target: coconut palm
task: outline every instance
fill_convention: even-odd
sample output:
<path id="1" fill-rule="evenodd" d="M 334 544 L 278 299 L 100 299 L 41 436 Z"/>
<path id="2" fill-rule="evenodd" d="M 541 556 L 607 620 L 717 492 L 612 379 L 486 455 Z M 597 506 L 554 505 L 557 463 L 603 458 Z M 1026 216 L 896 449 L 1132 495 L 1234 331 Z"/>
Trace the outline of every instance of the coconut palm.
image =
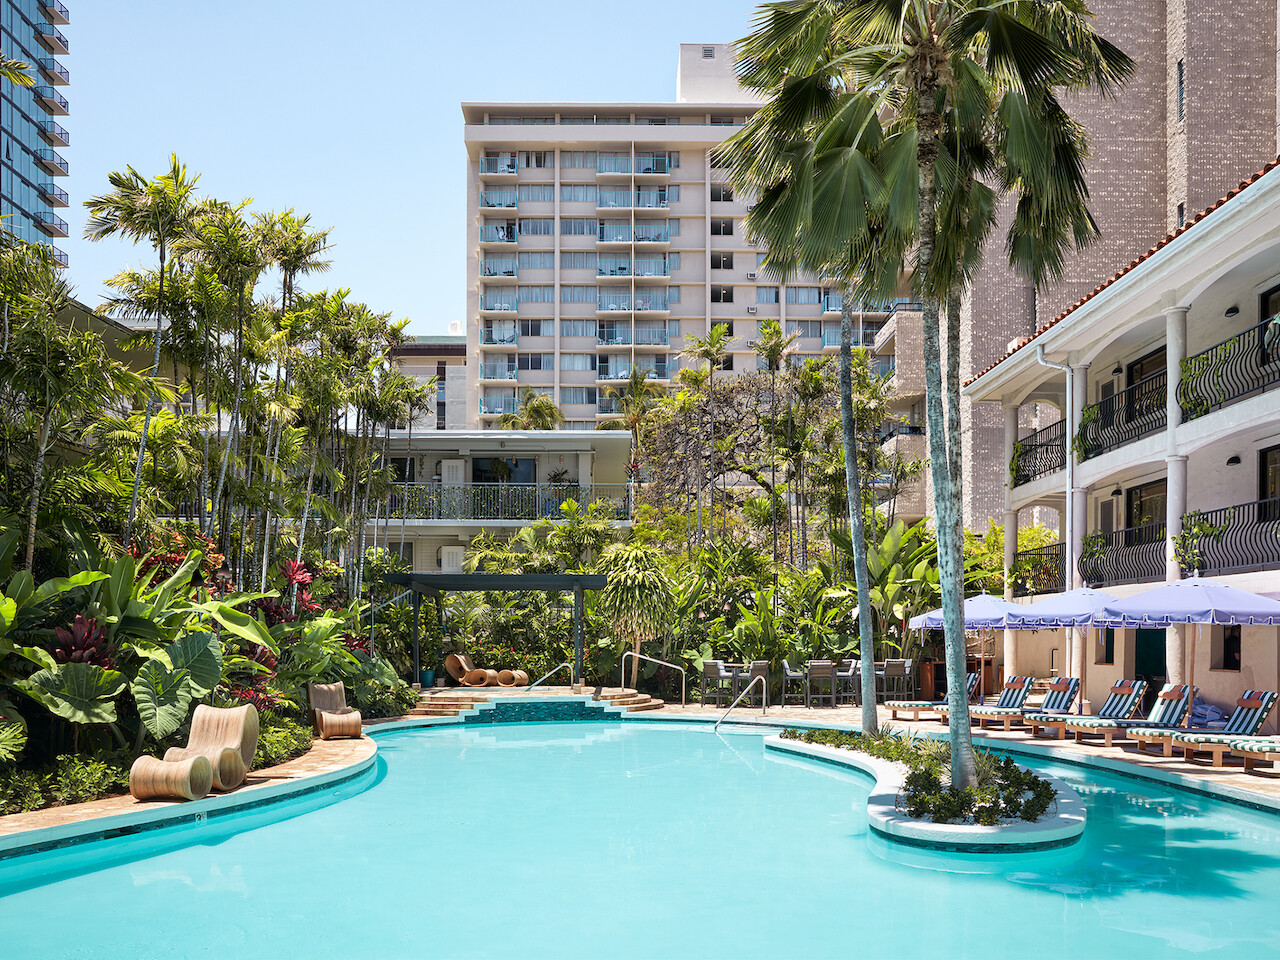
<path id="1" fill-rule="evenodd" d="M 18 86 L 29 87 L 36 83 L 34 75 L 30 72 L 31 68 L 25 61 L 7 58 L 0 51 L 0 78 Z"/>
<path id="2" fill-rule="evenodd" d="M 157 304 L 155 315 L 153 377 L 158 377 L 165 310 L 164 281 L 169 247 L 188 227 L 193 208 L 194 189 L 200 175 L 190 176 L 175 154 L 171 154 L 169 170 L 149 180 L 131 166 L 108 175 L 111 192 L 84 201 L 91 215 L 84 230 L 85 238 L 96 241 L 111 236 L 126 237 L 134 242 L 147 241 L 156 249 L 159 261 Z M 124 532 L 124 543 L 130 542 L 141 480 L 149 422 L 154 402 L 152 397 L 147 403 L 141 435 L 131 501 Z"/>
<path id="3" fill-rule="evenodd" d="M 952 782 L 962 788 L 973 782 L 973 756 L 964 691 L 963 578 L 960 531 L 958 310 L 947 310 L 949 363 L 945 383 L 940 362 L 939 309 L 966 287 L 990 227 L 997 192 L 1013 193 L 1016 202 L 1006 244 L 1011 263 L 1038 283 L 1058 275 L 1069 248 L 1087 243 L 1097 231 L 1088 211 L 1083 169 L 1087 149 L 1081 129 L 1070 120 L 1058 97 L 1092 88 L 1111 94 L 1132 68 L 1128 58 L 1093 31 L 1091 15 L 1081 0 L 1057 3 L 963 0 L 796 0 L 762 6 L 754 32 L 739 46 L 743 83 L 769 97 L 729 153 L 743 179 L 775 188 L 762 192 L 753 225 L 763 233 L 769 220 L 809 217 L 795 234 L 818 261 L 840 248 L 844 279 L 861 263 L 865 288 L 882 295 L 907 272 L 923 305 L 928 429 L 937 521 L 951 713 Z"/>
<path id="4" fill-rule="evenodd" d="M 605 395 L 616 400 L 616 411 L 620 417 L 598 423 L 596 429 L 603 430 L 630 430 L 632 438 L 631 462 L 638 461 L 642 446 L 642 430 L 666 392 L 662 386 L 646 376 L 645 370 L 634 366 L 624 387 L 605 387 Z"/>
<path id="5" fill-rule="evenodd" d="M 498 419 L 498 428 L 506 430 L 555 430 L 563 423 L 565 418 L 550 395 L 538 391 L 531 387 L 523 387 L 515 411 L 502 414 Z"/>

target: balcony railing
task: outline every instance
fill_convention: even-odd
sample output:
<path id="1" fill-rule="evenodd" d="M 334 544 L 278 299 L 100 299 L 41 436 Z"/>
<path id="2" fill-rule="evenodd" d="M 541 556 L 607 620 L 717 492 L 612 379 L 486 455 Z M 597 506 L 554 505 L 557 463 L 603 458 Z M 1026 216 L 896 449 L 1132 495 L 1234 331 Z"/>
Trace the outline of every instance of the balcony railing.
<path id="1" fill-rule="evenodd" d="M 49 148 L 42 148 L 35 151 L 37 158 L 53 176 L 69 175 L 69 162 L 55 151 Z"/>
<path id="2" fill-rule="evenodd" d="M 1184 565 L 1198 569 L 1201 574 L 1218 575 L 1239 571 L 1280 566 L 1280 499 L 1267 499 L 1214 510 L 1188 513 L 1184 517 L 1184 530 L 1187 535 L 1188 556 L 1183 557 Z"/>
<path id="3" fill-rule="evenodd" d="M 480 414 L 498 415 L 516 412 L 517 402 L 516 397 L 481 397 L 479 401 L 479 410 Z"/>
<path id="4" fill-rule="evenodd" d="M 616 189 L 598 189 L 596 207 L 601 208 L 613 209 L 618 208 L 630 208 L 632 204 L 632 195 L 629 188 L 620 188 Z"/>
<path id="5" fill-rule="evenodd" d="M 69 42 L 64 34 L 53 25 L 38 22 L 32 25 L 37 38 L 47 49 L 60 54 L 69 54 Z"/>
<path id="6" fill-rule="evenodd" d="M 36 62 L 49 80 L 56 85 L 65 85 L 70 83 L 69 70 L 54 58 L 37 58 Z"/>
<path id="7" fill-rule="evenodd" d="M 517 378 L 517 366 L 513 363 L 481 363 L 480 368 L 480 379 L 502 379 L 513 380 Z"/>
<path id="8" fill-rule="evenodd" d="M 1009 467 L 1012 485 L 1016 487 L 1065 468 L 1066 461 L 1065 420 L 1060 421 L 1037 431 L 1015 443 Z"/>
<path id="9" fill-rule="evenodd" d="M 662 258 L 636 258 L 634 266 L 634 272 L 636 277 L 670 277 L 669 261 L 663 256 Z"/>
<path id="10" fill-rule="evenodd" d="M 876 434 L 877 443 L 883 444 L 898 436 L 924 436 L 926 431 L 923 424 L 904 422 L 896 422 L 883 426 Z"/>
<path id="11" fill-rule="evenodd" d="M 1276 316 L 1182 361 L 1177 394 L 1184 422 L 1195 419 L 1212 411 L 1266 390 L 1280 381 L 1280 316 Z"/>
<path id="12" fill-rule="evenodd" d="M 669 345 L 669 331 L 665 328 L 647 328 L 637 327 L 634 332 L 634 342 L 638 345 Z"/>
<path id="13" fill-rule="evenodd" d="M 41 85 L 32 88 L 35 95 L 40 104 L 47 112 L 60 115 L 69 115 L 69 101 L 52 86 Z"/>
<path id="14" fill-rule="evenodd" d="M 70 145 L 70 135 L 68 131 L 54 120 L 40 120 L 37 124 L 46 143 L 65 147 Z"/>
<path id="15" fill-rule="evenodd" d="M 485 277 L 517 277 L 518 263 L 513 259 L 487 259 L 481 262 L 481 275 Z"/>
<path id="16" fill-rule="evenodd" d="M 1023 596 L 1062 592 L 1065 588 L 1065 544 L 1060 543 L 1017 552 L 1012 570 L 1013 591 L 1016 596 Z"/>
<path id="17" fill-rule="evenodd" d="M 1078 562 L 1079 571 L 1086 584 L 1095 585 L 1157 581 L 1165 578 L 1166 540 L 1166 523 L 1160 521 L 1118 530 L 1110 534 L 1094 533 L 1085 538 L 1081 556 Z"/>
<path id="18" fill-rule="evenodd" d="M 889 377 L 894 374 L 896 367 L 896 357 L 889 357 L 880 359 L 872 360 L 869 365 L 870 375 L 880 378 Z"/>
<path id="19" fill-rule="evenodd" d="M 518 306 L 514 288 L 509 288 L 511 293 L 494 293 L 486 292 L 481 299 L 481 309 L 488 311 L 506 311 L 515 312 Z"/>
<path id="20" fill-rule="evenodd" d="M 499 191 L 485 190 L 480 193 L 480 206 L 487 208 L 517 208 L 517 193 L 513 191 Z"/>
<path id="21" fill-rule="evenodd" d="M 396 486 L 388 497 L 388 509 L 390 518 L 428 521 L 499 520 L 513 521 L 562 518 L 561 504 L 572 499 L 584 508 L 593 503 L 600 503 L 610 519 L 628 520 L 631 512 L 630 487 L 626 484 L 483 484 L 449 485 L 429 483 Z"/>
<path id="22" fill-rule="evenodd" d="M 897 298 L 889 304 L 887 312 L 891 314 L 899 312 L 923 312 L 923 303 L 906 298 Z"/>
<path id="23" fill-rule="evenodd" d="M 69 234 L 69 226 L 65 220 L 48 211 L 39 211 L 36 215 L 37 225 L 46 235 L 66 238 Z"/>
<path id="24" fill-rule="evenodd" d="M 668 295 L 664 292 L 660 294 L 636 293 L 634 300 L 634 309 L 638 312 L 648 311 L 655 312 L 669 311 Z"/>
<path id="25" fill-rule="evenodd" d="M 513 344 L 517 343 L 517 331 L 513 328 L 484 328 L 481 332 L 481 340 L 482 344 L 499 345 Z"/>
<path id="26" fill-rule="evenodd" d="M 1147 377 L 1130 387 L 1099 403 L 1084 408 L 1081 417 L 1081 425 L 1075 446 L 1080 460 L 1087 460 L 1164 428 L 1167 422 L 1166 397 L 1166 373 L 1162 371 Z"/>
<path id="27" fill-rule="evenodd" d="M 517 174 L 516 160 L 515 156 L 505 157 L 484 156 L 480 160 L 480 174 L 500 175 Z"/>
<path id="28" fill-rule="evenodd" d="M 631 331 L 625 328 L 603 327 L 598 329 L 597 336 L 597 345 L 630 345 L 632 342 Z"/>
<path id="29" fill-rule="evenodd" d="M 635 158 L 635 174 L 669 174 L 669 158 L 667 154 L 637 154 Z"/>
<path id="30" fill-rule="evenodd" d="M 669 241 L 669 230 L 666 224 L 652 225 L 638 222 L 635 226 L 635 242 L 640 243 L 650 242 L 655 243 L 665 243 Z"/>
<path id="31" fill-rule="evenodd" d="M 51 206 L 66 207 L 69 205 L 69 196 L 67 192 L 53 183 L 43 183 L 38 186 L 38 190 L 41 195 Z"/>
<path id="32" fill-rule="evenodd" d="M 513 225 L 482 225 L 480 236 L 481 241 L 515 243 L 518 238 L 518 229 Z"/>
<path id="33" fill-rule="evenodd" d="M 599 397 L 597 401 L 597 413 L 603 415 L 615 415 L 620 412 L 619 405 L 620 401 L 618 397 Z"/>
<path id="34" fill-rule="evenodd" d="M 39 9 L 51 23 L 66 24 L 70 22 L 68 9 L 58 0 L 42 0 L 39 4 Z"/>
<path id="35" fill-rule="evenodd" d="M 669 207 L 669 196 L 666 191 L 638 190 L 635 195 L 634 206 L 643 209 L 656 209 Z"/>

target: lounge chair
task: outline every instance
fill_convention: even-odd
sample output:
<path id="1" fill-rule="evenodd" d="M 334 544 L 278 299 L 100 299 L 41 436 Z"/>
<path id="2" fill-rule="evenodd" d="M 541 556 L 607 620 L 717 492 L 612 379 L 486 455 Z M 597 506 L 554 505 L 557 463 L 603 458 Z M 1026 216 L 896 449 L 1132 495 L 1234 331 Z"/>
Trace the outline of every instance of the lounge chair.
<path id="1" fill-rule="evenodd" d="M 1255 737 L 1235 740 L 1230 745 L 1230 751 L 1232 755 L 1243 759 L 1245 771 L 1253 771 L 1258 761 L 1275 763 L 1280 761 L 1280 737 L 1274 736 L 1266 737 Z"/>
<path id="2" fill-rule="evenodd" d="M 259 720 L 256 708 L 251 703 L 232 708 L 218 708 L 201 703 L 194 710 L 187 747 L 171 747 L 164 755 L 165 762 L 182 761 L 197 756 L 206 757 L 212 769 L 212 789 L 225 792 L 233 789 L 243 783 L 252 764 L 259 737 Z"/>
<path id="3" fill-rule="evenodd" d="M 727 693 L 731 694 L 733 679 L 733 675 L 724 665 L 723 661 L 717 660 L 705 660 L 703 666 L 701 688 L 701 702 L 705 705 L 708 701 L 707 697 L 709 682 L 711 691 L 714 695 L 717 707 L 721 705 L 721 698 Z M 725 689 L 728 684 L 730 689 Z"/>
<path id="4" fill-rule="evenodd" d="M 1025 701 L 1030 692 L 1034 678 L 1027 676 L 1023 677 L 1015 676 L 1006 680 L 1001 696 L 994 706 L 977 705 L 970 710 L 970 717 L 977 720 L 981 730 L 989 724 L 1000 723 L 1004 731 L 1010 731 L 1014 722 L 1022 722 Z"/>
<path id="5" fill-rule="evenodd" d="M 347 705 L 344 684 L 339 681 L 331 684 L 308 683 L 307 690 L 315 734 L 322 740 L 344 737 L 362 737 L 362 721 L 360 713 Z"/>
<path id="6" fill-rule="evenodd" d="M 477 669 L 466 653 L 452 653 L 445 658 L 445 669 L 456 681 L 465 686 L 493 686 L 499 684 L 499 671 L 494 669 Z"/>
<path id="7" fill-rule="evenodd" d="M 1164 757 L 1172 757 L 1174 749 L 1181 749 L 1189 762 L 1199 751 L 1211 754 L 1213 766 L 1219 767 L 1223 765 L 1224 754 L 1230 750 L 1232 741 L 1255 735 L 1267 718 L 1277 699 L 1277 693 L 1268 691 L 1246 690 L 1222 729 L 1174 729 L 1134 731 L 1134 739 L 1138 741 L 1139 750 L 1145 751 L 1149 746 L 1160 744 Z"/>
<path id="8" fill-rule="evenodd" d="M 807 672 L 803 669 L 794 669 L 790 667 L 788 660 L 783 658 L 783 680 L 782 705 L 786 705 L 790 687 L 794 684 L 799 683 L 801 688 L 798 694 L 789 694 L 803 698 L 807 687 Z"/>
<path id="9" fill-rule="evenodd" d="M 948 700 L 933 701 L 913 700 L 893 700 L 884 704 L 891 710 L 891 719 L 898 719 L 898 714 L 910 712 L 912 721 L 918 721 L 920 712 L 931 712 L 948 705 Z M 976 672 L 966 674 L 967 698 L 971 700 L 979 682 L 979 674 Z"/>
<path id="10" fill-rule="evenodd" d="M 1139 707 L 1147 683 L 1142 680 L 1125 680 L 1112 687 L 1105 702 L 1095 719 L 1129 719 Z M 1024 713 L 1024 720 L 1031 728 L 1032 735 L 1037 737 L 1040 729 L 1048 729 L 1054 732 L 1055 739 L 1064 739 L 1067 721 L 1073 719 L 1069 714 L 1045 712 L 1041 709 Z"/>
<path id="11" fill-rule="evenodd" d="M 1076 742 L 1082 742 L 1085 736 L 1101 736 L 1104 740 L 1104 746 L 1111 747 L 1115 738 L 1125 739 L 1129 730 L 1173 727 L 1180 723 L 1190 705 L 1195 689 L 1185 684 L 1166 684 L 1157 696 L 1156 701 L 1146 719 L 1104 718 L 1100 716 L 1070 718 L 1065 723 L 1065 730 L 1073 732 Z"/>
<path id="12" fill-rule="evenodd" d="M 129 791 L 136 800 L 164 799 L 169 800 L 197 800 L 207 795 L 212 785 L 212 768 L 207 757 L 197 755 L 184 760 L 168 762 L 151 756 L 139 756 L 131 766 L 129 777 Z"/>

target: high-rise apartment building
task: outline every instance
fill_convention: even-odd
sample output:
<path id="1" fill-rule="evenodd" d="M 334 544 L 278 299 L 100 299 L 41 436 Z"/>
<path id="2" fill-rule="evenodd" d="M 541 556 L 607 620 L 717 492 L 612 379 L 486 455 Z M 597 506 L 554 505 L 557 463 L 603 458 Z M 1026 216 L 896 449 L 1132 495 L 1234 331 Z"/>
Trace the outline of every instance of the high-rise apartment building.
<path id="1" fill-rule="evenodd" d="M 721 44 L 685 44 L 680 46 L 676 101 L 659 103 L 464 103 L 468 165 L 467 369 L 470 422 L 486 428 L 515 406 L 525 386 L 554 396 L 571 429 L 590 429 L 616 412 L 610 392 L 637 367 L 658 381 L 669 381 L 680 366 L 680 352 L 691 338 L 705 336 L 713 325 L 726 324 L 733 337 L 724 369 L 738 371 L 758 367 L 752 344 L 761 322 L 773 318 L 800 335 L 797 357 L 837 351 L 839 338 L 840 295 L 814 278 L 778 285 L 760 271 L 765 250 L 746 241 L 744 222 L 750 198 L 735 195 L 715 151 L 759 106 L 734 78 L 732 47 Z M 869 346 L 887 314 L 867 314 L 858 336 Z"/>
<path id="2" fill-rule="evenodd" d="M 68 224 L 56 211 L 69 206 L 70 198 L 57 180 L 69 174 L 69 164 L 59 151 L 70 145 L 70 135 L 60 121 L 69 114 L 69 104 L 61 89 L 70 83 L 70 74 L 59 58 L 69 54 L 69 43 L 61 28 L 69 23 L 69 11 L 59 0 L 0 0 L 0 49 L 5 57 L 29 64 L 36 85 L 27 88 L 6 82 L 0 85 L 0 136 L 3 140 L 3 153 L 0 157 L 0 213 L 4 227 L 26 242 L 49 244 L 58 263 L 67 265 L 67 254 L 50 241 L 69 236 Z"/>

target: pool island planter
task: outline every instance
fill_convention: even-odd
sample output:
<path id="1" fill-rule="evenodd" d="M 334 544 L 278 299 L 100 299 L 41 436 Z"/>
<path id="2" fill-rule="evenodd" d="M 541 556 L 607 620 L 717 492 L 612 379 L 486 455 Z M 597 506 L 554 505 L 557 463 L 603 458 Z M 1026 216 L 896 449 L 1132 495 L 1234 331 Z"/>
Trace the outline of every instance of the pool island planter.
<path id="1" fill-rule="evenodd" d="M 1042 773 L 1036 775 L 1050 782 L 1057 793 L 1055 812 L 1035 822 L 1015 821 L 994 825 L 939 823 L 911 818 L 897 808 L 898 797 L 904 785 L 906 771 L 901 765 L 854 750 L 807 743 L 775 735 L 764 738 L 765 749 L 802 756 L 863 771 L 874 777 L 875 782 L 867 801 L 868 824 L 876 834 L 888 840 L 907 845 L 951 852 L 1009 854 L 1057 849 L 1075 843 L 1083 834 L 1086 822 L 1085 806 L 1077 793 L 1061 780 Z"/>

